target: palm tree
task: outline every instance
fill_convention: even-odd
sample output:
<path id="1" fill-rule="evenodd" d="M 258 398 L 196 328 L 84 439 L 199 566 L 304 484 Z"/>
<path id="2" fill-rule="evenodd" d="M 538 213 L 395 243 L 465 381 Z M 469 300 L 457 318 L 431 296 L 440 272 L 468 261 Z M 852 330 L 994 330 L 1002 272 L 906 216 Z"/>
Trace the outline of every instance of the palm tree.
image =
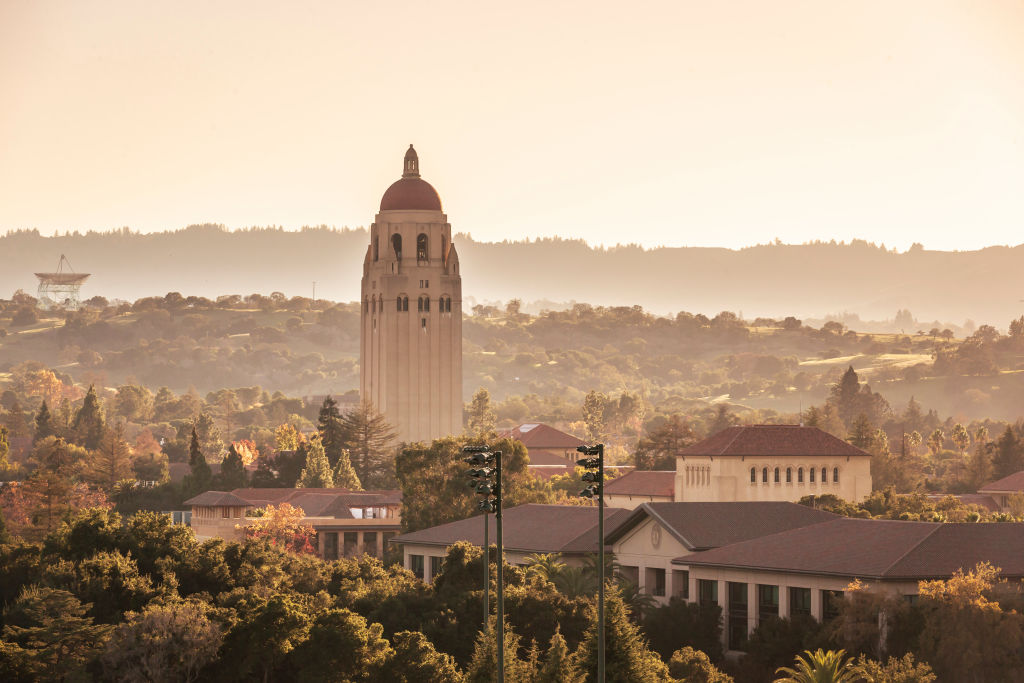
<path id="1" fill-rule="evenodd" d="M 531 573 L 535 573 L 548 581 L 555 582 L 556 578 L 564 571 L 567 565 L 562 561 L 560 553 L 537 553 L 526 556 L 527 567 L 527 571 Z"/>
<path id="2" fill-rule="evenodd" d="M 808 650 L 803 651 L 805 656 L 797 655 L 795 668 L 781 667 L 776 670 L 776 674 L 784 674 L 783 677 L 775 679 L 774 683 L 853 683 L 856 679 L 856 675 L 851 669 L 852 663 L 845 655 L 845 650 L 833 651 L 819 649 L 812 653 Z"/>

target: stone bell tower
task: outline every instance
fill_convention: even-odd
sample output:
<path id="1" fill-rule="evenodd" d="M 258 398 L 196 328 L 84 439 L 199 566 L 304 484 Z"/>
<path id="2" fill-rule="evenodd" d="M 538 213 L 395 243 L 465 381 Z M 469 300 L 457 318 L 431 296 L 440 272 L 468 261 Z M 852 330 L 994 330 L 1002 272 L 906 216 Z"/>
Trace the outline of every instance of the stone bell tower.
<path id="1" fill-rule="evenodd" d="M 458 256 L 451 239 L 451 231 L 437 191 L 420 177 L 418 155 L 411 144 L 405 155 L 402 176 L 386 190 L 370 232 L 370 243 L 364 261 L 361 288 L 361 398 L 370 401 L 395 429 L 401 442 L 426 441 L 462 432 L 462 348 L 461 281 Z"/>

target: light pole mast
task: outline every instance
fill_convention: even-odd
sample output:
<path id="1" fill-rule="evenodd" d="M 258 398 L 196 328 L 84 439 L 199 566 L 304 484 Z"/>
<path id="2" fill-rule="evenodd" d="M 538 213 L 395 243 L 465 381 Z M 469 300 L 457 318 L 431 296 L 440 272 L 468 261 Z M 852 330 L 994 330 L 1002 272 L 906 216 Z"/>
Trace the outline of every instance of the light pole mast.
<path id="1" fill-rule="evenodd" d="M 599 576 L 598 595 L 598 668 L 597 683 L 605 683 L 605 629 L 604 608 L 605 604 L 604 515 L 603 481 L 604 467 L 604 443 L 593 446 L 579 446 L 577 451 L 589 457 L 577 461 L 577 465 L 590 470 L 583 475 L 582 480 L 589 484 L 581 493 L 581 497 L 592 498 L 596 496 L 598 500 L 598 572 Z"/>
<path id="2" fill-rule="evenodd" d="M 488 627 L 489 607 L 489 568 L 488 513 L 494 512 L 496 516 L 497 550 L 497 669 L 497 683 L 504 683 L 503 560 L 501 451 L 490 452 L 487 446 L 465 446 L 462 451 L 470 455 L 462 459 L 467 463 L 476 467 L 468 472 L 471 478 L 469 484 L 483 499 L 478 504 L 478 509 L 484 512 L 484 560 L 484 629 Z"/>

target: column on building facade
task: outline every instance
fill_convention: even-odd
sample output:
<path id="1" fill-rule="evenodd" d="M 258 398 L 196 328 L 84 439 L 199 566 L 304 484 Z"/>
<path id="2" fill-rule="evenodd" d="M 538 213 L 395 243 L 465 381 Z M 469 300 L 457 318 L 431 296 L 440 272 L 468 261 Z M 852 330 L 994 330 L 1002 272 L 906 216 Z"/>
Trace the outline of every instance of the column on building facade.
<path id="1" fill-rule="evenodd" d="M 384 555 L 384 532 L 378 530 L 376 538 L 376 547 L 377 557 L 383 561 Z"/>
<path id="2" fill-rule="evenodd" d="M 748 603 L 747 624 L 747 631 L 748 635 L 752 634 L 756 627 L 760 612 L 759 589 L 759 584 L 752 582 L 747 582 L 747 599 Z"/>
<path id="3" fill-rule="evenodd" d="M 319 557 L 323 558 L 325 556 L 326 542 L 326 532 L 321 530 L 316 532 L 317 544 Z"/>
<path id="4" fill-rule="evenodd" d="M 823 605 L 821 591 L 817 589 L 811 589 L 811 615 L 819 622 L 823 621 Z"/>
<path id="5" fill-rule="evenodd" d="M 780 584 L 779 587 L 779 618 L 790 618 L 790 590 L 788 586 Z"/>
<path id="6" fill-rule="evenodd" d="M 698 579 L 694 576 L 693 572 L 690 572 L 689 577 L 689 588 L 688 593 L 690 602 L 699 602 L 698 587 Z"/>

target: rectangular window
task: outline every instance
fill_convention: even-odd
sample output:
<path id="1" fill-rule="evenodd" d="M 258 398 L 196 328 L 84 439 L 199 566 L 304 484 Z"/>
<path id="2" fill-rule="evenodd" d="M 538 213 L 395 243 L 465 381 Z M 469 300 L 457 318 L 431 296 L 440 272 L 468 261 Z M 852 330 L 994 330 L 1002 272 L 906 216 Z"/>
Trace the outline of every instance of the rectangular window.
<path id="1" fill-rule="evenodd" d="M 743 648 L 747 639 L 748 595 L 748 587 L 746 583 L 734 582 L 728 582 L 727 630 L 728 642 L 728 649 L 739 650 Z"/>
<path id="2" fill-rule="evenodd" d="M 639 586 L 639 566 L 628 566 L 624 565 L 619 567 L 618 573 L 634 585 Z"/>
<path id="3" fill-rule="evenodd" d="M 836 618 L 839 614 L 840 607 L 844 595 L 843 591 L 838 591 L 822 590 L 821 593 L 823 616 L 823 621 L 827 621 Z"/>
<path id="4" fill-rule="evenodd" d="M 223 507 L 221 508 L 222 518 L 229 518 L 230 516 L 230 508 L 228 507 Z"/>
<path id="5" fill-rule="evenodd" d="M 422 329 L 426 329 L 427 325 L 427 322 L 425 318 L 423 319 L 421 319 L 421 327 Z"/>
<path id="6" fill-rule="evenodd" d="M 661 597 L 665 595 L 665 581 L 666 577 L 664 568 L 647 568 L 645 574 L 646 592 L 653 596 Z"/>
<path id="7" fill-rule="evenodd" d="M 689 600 L 689 572 L 685 570 L 673 570 L 672 576 L 673 588 L 673 594 L 685 600 Z"/>
<path id="8" fill-rule="evenodd" d="M 758 621 L 762 622 L 779 616 L 779 587 L 776 585 L 758 585 Z"/>
<path id="9" fill-rule="evenodd" d="M 363 532 L 363 553 L 370 556 L 377 557 L 377 532 Z"/>
<path id="10" fill-rule="evenodd" d="M 416 578 L 423 580 L 424 576 L 424 556 L 422 555 L 415 554 L 409 556 L 410 560 L 410 569 Z"/>
<path id="11" fill-rule="evenodd" d="M 790 616 L 811 616 L 811 589 L 805 588 L 792 587 L 789 589 L 790 601 Z"/>
<path id="12" fill-rule="evenodd" d="M 324 532 L 324 560 L 334 560 L 338 559 L 338 532 Z"/>
<path id="13" fill-rule="evenodd" d="M 344 557 L 354 557 L 358 551 L 358 536 L 357 532 L 344 532 L 343 539 L 343 551 Z"/>
<path id="14" fill-rule="evenodd" d="M 430 556 L 430 571 L 431 581 L 434 581 L 441 572 L 442 563 L 444 558 L 436 556 Z"/>
<path id="15" fill-rule="evenodd" d="M 718 604 L 718 582 L 714 580 L 698 579 L 697 583 L 698 593 L 698 600 L 700 604 Z"/>

